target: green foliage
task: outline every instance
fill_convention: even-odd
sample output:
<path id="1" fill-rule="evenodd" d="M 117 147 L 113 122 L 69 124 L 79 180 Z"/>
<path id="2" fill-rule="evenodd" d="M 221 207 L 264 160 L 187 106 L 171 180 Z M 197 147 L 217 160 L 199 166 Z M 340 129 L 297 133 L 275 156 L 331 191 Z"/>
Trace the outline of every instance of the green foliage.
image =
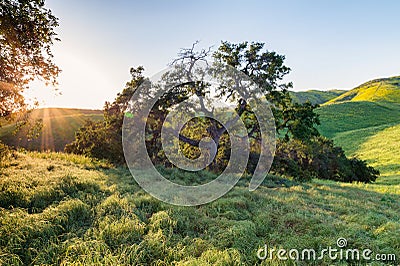
<path id="1" fill-rule="evenodd" d="M 55 84 L 57 76 L 61 70 L 52 62 L 53 56 L 51 50 L 54 41 L 57 40 L 54 30 L 58 25 L 58 20 L 49 9 L 45 8 L 44 1 L 40 0 L 22 1 L 4 0 L 0 2 L 0 13 L 1 17 L 0 30 L 0 117 L 10 117 L 14 112 L 19 111 L 25 107 L 24 97 L 22 93 L 27 84 L 36 78 L 42 79 L 47 83 Z"/>
<path id="2" fill-rule="evenodd" d="M 1 169 L 0 199 L 19 191 L 18 199 L 11 204 L 4 201 L 0 201 L 0 264 L 5 265 L 212 265 L 254 265 L 262 262 L 256 256 L 256 251 L 266 243 L 272 248 L 314 248 L 318 250 L 326 246 L 334 246 L 339 236 L 348 239 L 349 247 L 361 249 L 368 248 L 377 253 L 394 253 L 399 257 L 400 242 L 397 236 L 400 230 L 399 183 L 385 184 L 340 183 L 326 180 L 315 180 L 305 185 L 287 182 L 280 177 L 270 177 L 254 192 L 248 192 L 249 179 L 243 178 L 233 190 L 223 197 L 209 204 L 195 207 L 172 206 L 158 201 L 139 188 L 126 168 L 103 168 L 103 162 L 97 162 L 83 156 L 67 154 L 30 152 L 18 154 L 19 159 L 13 159 L 7 167 Z M 190 184 L 198 179 L 197 183 L 207 182 L 215 178 L 215 174 L 205 171 L 194 173 L 159 167 L 160 171 L 173 181 L 180 180 Z M 266 261 L 262 264 L 280 265 L 278 261 Z M 333 261 L 321 260 L 319 265 L 329 265 Z M 266 188 L 276 182 L 274 189 Z M 286 186 L 278 186 L 285 181 Z"/>
<path id="3" fill-rule="evenodd" d="M 78 130 L 75 135 L 75 141 L 66 145 L 65 148 L 65 152 L 86 155 L 95 158 L 106 159 L 111 162 L 120 163 L 124 163 L 124 158 L 122 152 L 122 143 L 121 139 L 118 134 L 115 134 L 111 128 L 104 122 L 96 122 L 91 120 L 87 120 L 83 127 Z"/>
<path id="4" fill-rule="evenodd" d="M 300 139 L 306 139 L 319 134 L 315 126 L 319 124 L 318 116 L 313 110 L 319 106 L 308 103 L 293 103 L 288 89 L 292 87 L 292 83 L 283 83 L 282 79 L 290 72 L 290 68 L 284 65 L 285 56 L 280 55 L 275 52 L 264 49 L 264 43 L 251 43 L 245 42 L 237 44 L 232 44 L 228 42 L 222 42 L 221 46 L 217 50 L 214 55 L 216 60 L 233 67 L 250 77 L 259 87 L 264 94 L 259 97 L 265 97 L 270 103 L 274 115 L 276 127 L 278 134 L 283 133 L 287 139 L 291 138 Z M 221 91 L 223 93 L 230 93 L 229 89 Z"/>
<path id="5" fill-rule="evenodd" d="M 282 118 L 283 122 L 277 126 L 279 129 L 284 131 L 284 138 L 286 141 L 290 139 L 303 140 L 307 140 L 312 137 L 319 136 L 319 132 L 315 126 L 320 124 L 319 118 L 317 113 L 313 110 L 319 106 L 317 105 L 313 105 L 307 101 L 306 103 L 302 104 L 295 103 L 288 107 L 284 109 L 279 113 L 275 112 L 275 115 Z"/>
<path id="6" fill-rule="evenodd" d="M 314 178 L 326 179 L 344 182 L 362 182 L 369 183 L 375 181 L 379 175 L 379 171 L 368 165 L 363 161 L 356 158 L 347 158 L 343 150 L 339 147 L 335 147 L 332 141 L 322 137 L 318 137 L 306 142 L 298 140 L 282 141 L 278 142 L 275 158 L 272 169 L 276 174 L 292 176 L 296 180 L 302 181 Z"/>

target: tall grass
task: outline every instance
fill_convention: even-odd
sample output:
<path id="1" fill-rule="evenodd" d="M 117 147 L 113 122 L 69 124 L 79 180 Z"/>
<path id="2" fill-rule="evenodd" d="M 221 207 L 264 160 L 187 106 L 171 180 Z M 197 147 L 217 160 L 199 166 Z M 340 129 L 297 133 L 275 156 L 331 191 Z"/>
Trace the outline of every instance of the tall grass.
<path id="1" fill-rule="evenodd" d="M 320 249 L 327 246 L 334 246 L 338 237 L 348 238 L 349 246 L 360 249 L 369 248 L 375 252 L 399 254 L 400 246 L 400 189 L 390 189 L 394 184 L 346 184 L 318 180 L 305 184 L 299 184 L 270 176 L 257 191 L 249 192 L 247 188 L 248 180 L 244 179 L 227 195 L 209 204 L 195 207 L 178 207 L 162 203 L 141 190 L 125 168 L 103 167 L 101 162 L 92 161 L 81 156 L 52 153 L 20 153 L 18 158 L 0 170 L 0 264 L 7 265 L 230 265 L 287 265 L 288 261 L 260 261 L 256 255 L 257 250 L 267 244 L 272 247 Z M 202 182 L 215 178 L 211 173 L 193 174 L 164 169 L 159 170 L 173 179 L 195 182 L 196 176 Z M 329 265 L 333 262 L 326 259 L 316 263 L 320 265 Z M 311 262 L 298 262 L 297 264 L 306 265 Z M 347 264 L 336 260 L 336 265 Z"/>

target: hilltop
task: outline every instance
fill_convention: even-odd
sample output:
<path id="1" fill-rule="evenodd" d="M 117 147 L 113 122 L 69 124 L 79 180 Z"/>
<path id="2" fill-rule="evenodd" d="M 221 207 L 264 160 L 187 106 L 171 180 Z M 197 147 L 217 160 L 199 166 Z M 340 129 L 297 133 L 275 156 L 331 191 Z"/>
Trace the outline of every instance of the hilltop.
<path id="1" fill-rule="evenodd" d="M 350 90 L 340 90 L 336 89 L 328 90 L 323 90 L 291 91 L 289 92 L 294 102 L 301 103 L 308 101 L 314 104 L 327 104 L 338 103 L 348 101 L 359 101 L 382 102 L 389 102 L 400 103 L 400 76 L 394 76 L 396 77 L 383 78 L 371 80 L 360 85 Z"/>
<path id="2" fill-rule="evenodd" d="M 291 97 L 294 102 L 299 103 L 304 103 L 308 101 L 313 104 L 322 104 L 331 100 L 346 92 L 346 90 L 337 90 L 332 90 L 323 91 L 317 90 L 297 91 L 291 91 L 289 92 Z"/>
<path id="3" fill-rule="evenodd" d="M 15 136 L 13 133 L 15 129 L 15 124 L 13 123 L 7 124 L 0 128 L 0 140 L 8 145 L 16 147 L 22 147 L 29 150 L 42 150 L 63 151 L 65 144 L 72 142 L 74 139 L 75 133 L 84 123 L 87 119 L 96 120 L 100 120 L 103 118 L 103 114 L 101 110 L 80 109 L 68 108 L 41 108 L 33 110 L 29 117 L 33 120 L 41 119 L 43 122 L 43 126 L 38 138 L 30 140 L 26 138 L 27 128 L 21 129 Z"/>
<path id="4" fill-rule="evenodd" d="M 390 102 L 395 102 L 400 103 L 400 75 L 395 77 L 383 78 L 369 81 L 351 90 L 346 92 L 331 100 L 327 102 L 327 104 L 336 103 L 347 101 L 360 101 L 383 102 L 381 101 Z"/>
<path id="5" fill-rule="evenodd" d="M 368 163 L 382 171 L 384 176 L 392 177 L 393 182 L 399 179 L 400 169 L 400 77 L 392 77 L 369 81 L 335 98 L 318 108 L 317 112 L 320 116 L 321 125 L 318 127 L 321 134 L 327 137 L 332 138 L 337 145 L 342 147 L 348 156 L 355 156 L 367 161 Z"/>

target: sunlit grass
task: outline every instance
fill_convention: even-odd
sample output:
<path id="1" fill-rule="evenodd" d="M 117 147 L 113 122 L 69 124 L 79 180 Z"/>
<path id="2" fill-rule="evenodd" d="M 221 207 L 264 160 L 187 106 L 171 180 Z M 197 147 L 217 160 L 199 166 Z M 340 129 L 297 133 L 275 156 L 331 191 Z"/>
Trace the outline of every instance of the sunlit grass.
<path id="1" fill-rule="evenodd" d="M 387 128 L 368 138 L 361 146 L 357 153 L 359 157 L 371 161 L 371 164 L 385 170 L 385 172 L 395 172 L 400 173 L 400 164 L 399 166 L 400 158 L 400 124 L 395 126 Z"/>

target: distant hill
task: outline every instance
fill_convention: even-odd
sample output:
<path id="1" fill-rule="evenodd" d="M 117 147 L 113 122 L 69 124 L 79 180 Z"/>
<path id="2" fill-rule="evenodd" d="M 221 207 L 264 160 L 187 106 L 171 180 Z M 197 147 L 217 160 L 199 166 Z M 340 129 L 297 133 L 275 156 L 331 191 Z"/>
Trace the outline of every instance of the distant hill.
<path id="1" fill-rule="evenodd" d="M 389 102 L 400 102 L 400 76 L 395 76 L 397 77 L 384 78 L 372 80 L 365 83 L 353 89 L 342 94 L 335 98 L 330 100 L 327 104 L 340 102 L 347 101 L 365 101 L 380 102 L 384 101 Z"/>
<path id="2" fill-rule="evenodd" d="M 346 92 L 345 90 L 329 90 L 325 91 L 315 90 L 310 90 L 306 91 L 301 91 L 297 92 L 293 91 L 290 92 L 290 95 L 294 102 L 301 103 L 305 103 L 306 101 L 310 101 L 310 103 L 315 104 L 322 104 L 329 101 L 329 100 L 333 99 Z"/>
<path id="3" fill-rule="evenodd" d="M 42 150 L 63 151 L 65 144 L 69 143 L 74 139 L 75 133 L 84 123 L 87 119 L 96 120 L 101 120 L 103 117 L 103 112 L 99 110 L 77 109 L 63 108 L 43 108 L 34 110 L 33 111 L 30 116 L 33 119 L 43 119 L 43 127 L 39 137 L 29 141 L 26 136 L 27 129 L 20 130 L 16 135 L 12 134 L 15 129 L 15 124 L 11 123 L 0 128 L 0 140 L 9 145 L 16 147 L 22 147 L 29 150 L 37 150 L 44 151 Z"/>

